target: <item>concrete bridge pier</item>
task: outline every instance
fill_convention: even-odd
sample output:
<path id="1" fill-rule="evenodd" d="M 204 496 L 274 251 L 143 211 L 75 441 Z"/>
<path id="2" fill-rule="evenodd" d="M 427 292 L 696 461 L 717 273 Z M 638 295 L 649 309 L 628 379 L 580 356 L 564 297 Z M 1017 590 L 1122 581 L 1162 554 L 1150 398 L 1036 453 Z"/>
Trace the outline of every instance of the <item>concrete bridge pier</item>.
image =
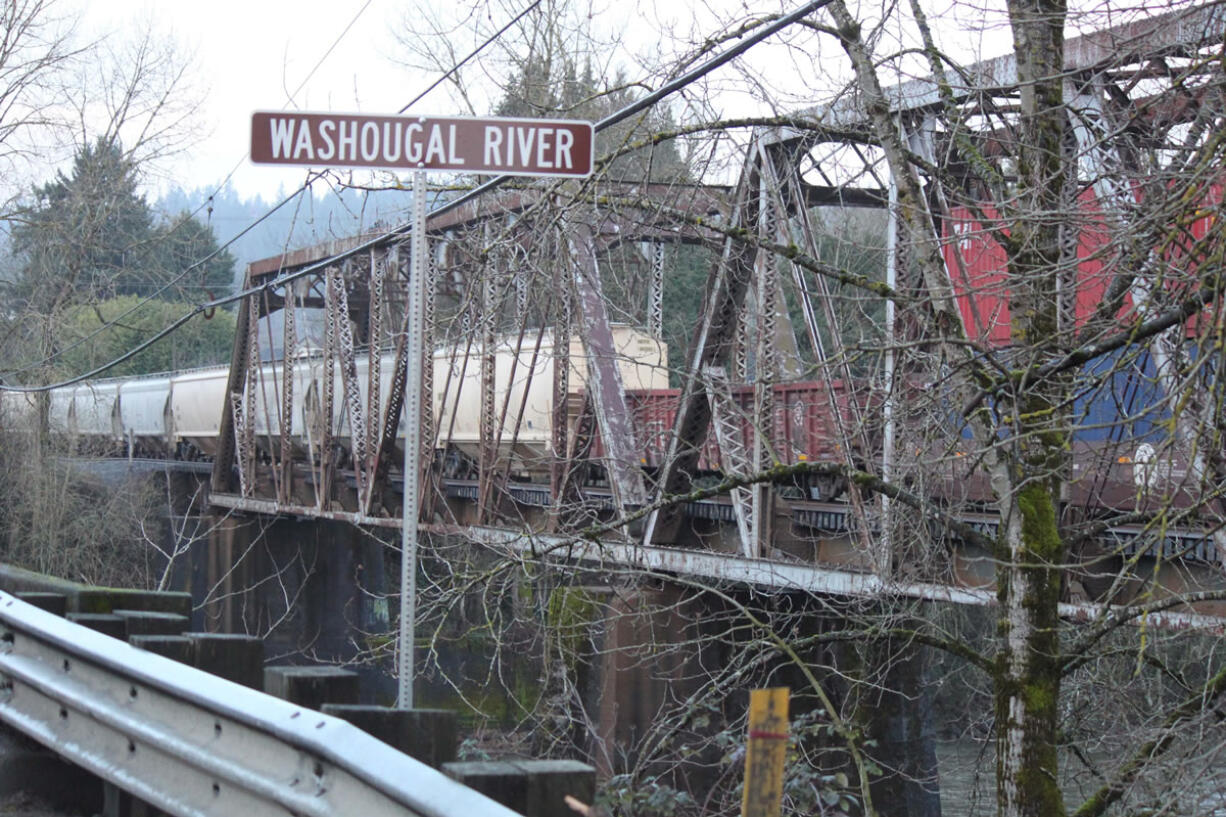
<path id="1" fill-rule="evenodd" d="M 749 689 L 783 685 L 792 689 L 792 720 L 808 757 L 824 775 L 847 770 L 853 797 L 856 775 L 805 672 L 774 646 L 761 628 L 750 627 L 747 612 L 793 644 L 847 723 L 861 735 L 862 748 L 879 770 L 872 775 L 871 789 L 876 811 L 885 817 L 939 817 L 940 807 L 932 710 L 926 684 L 924 648 L 888 638 L 843 640 L 839 632 L 858 630 L 853 618 L 839 614 L 828 604 L 800 594 L 755 594 L 744 589 L 716 594 L 664 581 L 651 586 L 555 588 L 549 613 L 566 639 L 547 662 L 547 673 L 564 672 L 575 699 L 557 721 L 568 721 L 579 734 L 576 712 L 591 722 L 580 745 L 603 779 L 627 773 L 684 791 L 699 804 L 740 779 L 744 769 L 727 764 L 728 753 L 744 743 Z M 587 620 L 586 636 L 575 638 L 574 627 Z"/>
<path id="2" fill-rule="evenodd" d="M 285 663 L 347 663 L 372 659 L 388 645 L 391 632 L 388 614 L 383 532 L 365 530 L 337 521 L 227 517 L 215 521 L 207 538 L 191 548 L 190 588 L 196 608 L 202 610 L 204 629 L 263 636 L 269 660 Z M 364 696 L 383 698 L 392 679 L 373 671 L 363 681 Z"/>
<path id="3" fill-rule="evenodd" d="M 866 754 L 880 770 L 871 780 L 871 792 L 877 812 L 884 817 L 941 817 L 940 786 L 936 754 L 932 691 L 926 672 L 927 661 L 926 648 L 901 638 L 882 637 L 846 643 L 837 651 L 840 667 L 851 680 L 844 694 L 844 709 L 869 745 Z"/>

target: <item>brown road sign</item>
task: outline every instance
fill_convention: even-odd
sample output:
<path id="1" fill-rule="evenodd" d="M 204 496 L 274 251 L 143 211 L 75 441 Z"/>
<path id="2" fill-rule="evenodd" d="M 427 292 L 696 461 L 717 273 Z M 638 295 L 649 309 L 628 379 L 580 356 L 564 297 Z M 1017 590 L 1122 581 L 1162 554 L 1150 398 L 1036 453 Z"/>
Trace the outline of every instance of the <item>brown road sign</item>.
<path id="1" fill-rule="evenodd" d="M 252 115 L 251 159 L 254 163 L 330 167 L 447 171 L 534 176 L 586 177 L 593 171 L 594 135 L 592 123 L 568 120 L 402 116 L 377 116 L 354 114 L 283 112 L 257 112 Z"/>

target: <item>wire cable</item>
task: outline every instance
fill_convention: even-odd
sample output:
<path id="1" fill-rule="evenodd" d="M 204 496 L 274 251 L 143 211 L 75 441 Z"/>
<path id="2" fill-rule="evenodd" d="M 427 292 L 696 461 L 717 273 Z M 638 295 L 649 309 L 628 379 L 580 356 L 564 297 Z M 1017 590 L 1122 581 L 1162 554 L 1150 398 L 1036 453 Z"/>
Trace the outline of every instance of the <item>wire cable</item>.
<path id="1" fill-rule="evenodd" d="M 66 353 L 77 348 L 117 325 L 153 301 L 188 275 L 228 248 L 311 186 L 323 172 L 308 173 L 308 180 L 242 230 L 221 244 L 214 252 L 195 262 L 151 294 L 122 313 L 76 341 L 58 350 L 40 361 L 4 371 L 5 376 L 19 375 L 44 366 Z M 535 0 L 402 107 L 398 113 L 402 114 L 425 97 L 541 4 L 542 0 Z M 294 99 L 374 0 L 368 0 L 315 64 L 288 99 L 288 103 L 293 103 Z M 190 213 L 193 218 L 210 203 L 232 178 L 247 157 L 243 157 L 235 164 L 212 193 Z M 214 308 L 206 305 L 203 311 Z"/>
<path id="2" fill-rule="evenodd" d="M 402 114 L 453 75 L 468 62 L 475 57 L 489 45 L 495 41 L 530 12 L 539 6 L 542 0 L 536 0 L 532 3 L 450 69 L 446 72 L 399 110 L 398 114 Z"/>
<path id="3" fill-rule="evenodd" d="M 0 391 L 35 393 L 60 388 L 90 379 L 130 359 L 178 329 L 194 317 L 208 309 L 224 306 L 274 290 L 302 277 L 319 272 L 340 262 L 367 252 L 387 242 L 403 238 L 411 234 L 412 222 L 405 222 L 381 234 L 361 242 L 348 250 L 330 256 L 293 271 L 281 274 L 259 285 L 201 304 L 157 333 L 113 360 L 82 374 L 56 383 L 39 386 L 20 386 L 0 385 Z M 744 53 L 755 45 L 828 4 L 832 0 L 811 0 L 799 8 L 768 23 L 741 42 L 666 83 L 655 91 L 600 120 L 593 127 L 598 132 L 621 122 L 653 105 Z M 449 213 L 510 181 L 520 177 L 501 174 L 434 208 L 427 215 L 427 221 Z"/>
<path id="4" fill-rule="evenodd" d="M 75 349 L 115 326 L 149 304 L 189 275 L 213 259 L 312 185 L 322 173 L 308 173 L 307 181 L 242 230 L 230 238 L 204 257 L 194 262 L 153 292 L 114 318 L 102 324 L 95 330 L 38 362 L 29 364 L 17 369 L 6 370 L 3 374 L 10 376 L 24 373 L 42 367 L 65 353 Z M 293 92 L 287 94 L 287 104 L 294 104 L 295 98 L 302 90 L 374 1 L 367 0 L 319 58 Z M 210 195 L 176 226 L 175 231 L 198 215 L 231 180 L 244 161 L 245 157 L 238 160 Z"/>

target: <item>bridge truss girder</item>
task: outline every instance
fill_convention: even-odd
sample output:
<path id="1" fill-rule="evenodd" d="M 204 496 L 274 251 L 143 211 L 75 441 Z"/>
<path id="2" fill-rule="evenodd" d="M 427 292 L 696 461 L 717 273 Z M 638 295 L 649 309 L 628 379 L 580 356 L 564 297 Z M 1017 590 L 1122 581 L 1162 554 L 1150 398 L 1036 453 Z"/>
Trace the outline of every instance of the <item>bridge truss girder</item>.
<path id="1" fill-rule="evenodd" d="M 449 337 L 461 345 L 491 346 L 492 311 L 513 300 L 522 305 L 527 277 L 510 277 L 517 286 L 499 287 L 507 268 L 539 268 L 536 279 L 559 293 L 548 311 L 534 316 L 537 331 L 550 327 L 561 359 L 576 328 L 598 370 L 585 409 L 568 412 L 570 366 L 554 366 L 548 504 L 578 508 L 585 504 L 577 483 L 595 428 L 606 445 L 613 508 L 632 508 L 691 490 L 710 428 L 730 427 L 731 401 L 721 398 L 725 383 L 753 378 L 755 393 L 748 440 L 720 440 L 720 461 L 753 473 L 774 464 L 780 452 L 770 451 L 771 382 L 796 375 L 797 344 L 780 293 L 786 288 L 801 317 L 819 381 L 854 381 L 838 332 L 820 331 L 838 322 L 826 280 L 792 257 L 780 278 L 778 253 L 785 250 L 818 259 L 818 208 L 833 206 L 884 208 L 890 200 L 890 174 L 875 154 L 871 128 L 857 98 L 850 98 L 796 117 L 796 126 L 756 130 L 722 223 L 697 228 L 689 216 L 711 214 L 712 202 L 702 201 L 689 214 L 605 204 L 583 219 L 542 218 L 550 203 L 533 191 L 515 191 L 467 205 L 430 224 L 436 279 L 429 289 L 464 328 Z M 662 267 L 658 247 L 673 241 L 705 242 L 721 248 L 708 280 L 705 308 L 685 358 L 680 402 L 663 466 L 650 485 L 634 463 L 635 441 L 625 422 L 630 413 L 617 369 L 599 348 L 609 323 L 597 259 L 623 244 L 640 244 L 653 269 L 648 290 L 649 326 L 659 331 Z M 1218 70 L 1202 53 L 1226 31 L 1220 11 L 1202 8 L 1069 40 L 1065 55 L 1071 83 L 1092 83 L 1102 104 L 1111 110 L 1122 152 L 1163 151 L 1174 135 L 1221 120 L 1221 89 L 1206 78 Z M 937 158 L 959 156 L 956 139 L 966 137 L 986 160 L 1008 170 L 1011 101 L 1016 95 L 1016 64 L 1011 56 L 967 67 L 943 92 L 931 79 L 908 83 L 889 92 L 893 116 L 928 178 L 927 192 L 937 241 L 952 204 L 972 199 L 984 180 L 969 163 Z M 390 244 L 331 276 L 334 286 L 305 285 L 292 298 L 334 310 L 329 354 L 342 366 L 361 344 L 396 341 L 406 276 Z M 213 491 L 251 495 L 260 481 L 241 477 L 257 467 L 254 420 L 234 410 L 250 392 L 252 329 L 290 295 L 270 290 L 252 311 L 242 311 Z M 366 462 L 351 469 L 361 500 L 355 518 L 398 512 L 388 499 L 405 363 L 397 353 L 392 393 L 379 416 L 345 393 L 351 424 L 377 416 L 380 425 L 367 428 Z M 487 369 L 480 407 L 483 444 L 479 454 L 475 521 L 494 521 L 509 510 L 499 483 L 508 477 L 496 451 L 508 417 L 520 410 L 508 394 L 500 405 L 492 399 L 493 366 L 487 358 L 470 364 Z M 860 400 L 842 404 L 832 387 L 827 394 L 845 461 L 869 470 L 888 467 Z M 742 555 L 769 555 L 774 501 L 769 483 L 733 495 Z M 675 504 L 648 515 L 644 540 L 654 544 L 680 541 L 684 509 Z M 248 284 L 254 285 L 343 248 L 334 247 L 252 267 Z M 283 487 L 276 500 L 320 514 L 339 510 L 323 462 L 314 501 L 294 503 Z M 848 493 L 862 540 L 886 525 L 880 508 L 862 500 L 852 488 Z M 383 296 L 353 273 L 382 268 Z M 541 349 L 519 306 L 519 343 Z M 898 338 L 919 339 L 921 320 L 902 317 Z M 447 382 L 423 388 L 423 412 L 432 417 L 434 391 L 448 392 Z M 836 179 L 833 170 L 849 168 L 834 152 L 859 157 L 850 179 Z M 345 337 L 342 315 L 366 333 L 352 342 Z M 281 441 L 281 486 L 293 482 Z M 947 122 L 976 122 L 977 129 L 956 133 Z M 890 571 L 892 555 L 873 560 L 880 571 Z M 446 376 L 463 378 L 469 355 Z M 422 462 L 430 463 L 436 448 L 427 442 Z M 891 383 L 875 383 L 888 402 Z M 295 386 L 283 373 L 283 397 Z M 285 328 L 286 343 L 297 336 L 292 325 Z M 898 287 L 907 290 L 904 262 Z M 584 510 L 575 522 L 593 518 Z"/>
<path id="2" fill-rule="evenodd" d="M 472 453 L 478 520 L 494 520 L 507 511 L 504 484 L 528 394 L 505 387 L 495 396 L 493 348 L 514 336 L 510 379 L 533 377 L 551 326 L 558 365 L 552 366 L 555 422 L 550 450 L 561 454 L 550 479 L 561 497 L 580 463 L 566 462 L 566 455 L 584 457 L 585 420 L 568 415 L 571 337 L 581 337 L 588 379 L 587 404 L 606 450 L 600 464 L 609 477 L 616 507 L 639 507 L 647 501 L 599 273 L 599 259 L 617 248 L 696 242 L 703 239 L 691 226 L 669 222 L 650 208 L 624 204 L 576 218 L 573 206 L 563 220 L 540 194 L 520 191 L 453 211 L 429 223 L 431 251 L 427 328 L 438 332 L 425 346 L 452 349 L 451 364 L 439 369 L 444 382 L 433 383 L 433 359 L 422 360 L 422 473 L 452 466 L 435 462 L 435 435 L 447 441 L 464 411 L 456 386 L 479 372 L 481 445 Z M 371 241 L 366 235 L 257 262 L 249 268 L 245 286 L 264 289 L 241 309 L 212 484 L 215 501 L 311 516 L 346 514 L 355 519 L 385 519 L 400 513 L 396 481 L 406 366 L 403 347 L 407 270 L 398 239 L 373 244 L 368 252 L 333 264 L 328 260 Z M 663 255 L 653 250 L 647 310 L 659 307 Z M 701 218 L 716 211 L 719 189 L 704 189 L 689 206 Z M 441 494 L 439 487 L 423 480 L 423 507 L 428 510 Z M 324 316 L 312 335 L 303 310 Z M 557 295 L 528 301 L 528 291 Z M 439 309 L 448 311 L 442 324 L 434 315 Z M 283 281 L 301 271 L 306 273 L 289 284 Z"/>

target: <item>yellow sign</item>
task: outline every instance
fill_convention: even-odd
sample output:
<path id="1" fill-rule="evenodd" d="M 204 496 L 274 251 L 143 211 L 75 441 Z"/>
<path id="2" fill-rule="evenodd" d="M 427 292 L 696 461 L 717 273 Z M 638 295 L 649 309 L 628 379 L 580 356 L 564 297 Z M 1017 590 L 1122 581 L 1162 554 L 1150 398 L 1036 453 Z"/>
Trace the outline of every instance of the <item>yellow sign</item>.
<path id="1" fill-rule="evenodd" d="M 781 808 L 784 768 L 788 743 L 788 714 L 789 688 L 771 688 L 750 691 L 750 698 L 742 817 L 779 817 Z"/>

